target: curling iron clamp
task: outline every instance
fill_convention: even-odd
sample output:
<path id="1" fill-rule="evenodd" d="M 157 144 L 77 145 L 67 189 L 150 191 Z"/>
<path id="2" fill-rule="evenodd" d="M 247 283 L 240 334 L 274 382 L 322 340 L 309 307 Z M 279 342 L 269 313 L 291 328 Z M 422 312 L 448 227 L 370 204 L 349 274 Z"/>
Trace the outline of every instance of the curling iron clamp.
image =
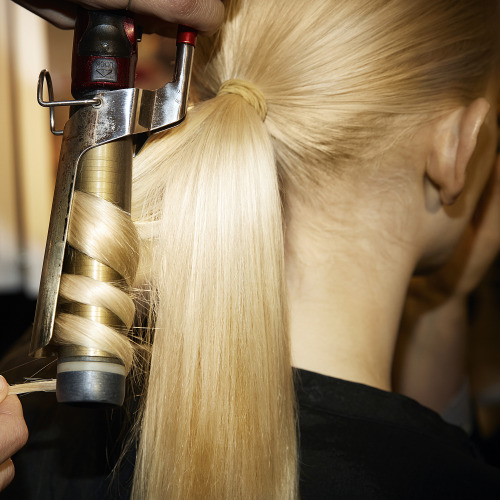
<path id="1" fill-rule="evenodd" d="M 116 317 L 105 308 L 78 303 L 59 304 L 58 299 L 62 272 L 84 275 L 108 283 L 123 282 L 123 277 L 115 270 L 66 245 L 74 190 L 82 190 L 110 201 L 130 214 L 131 200 L 131 171 L 132 157 L 150 135 L 175 126 L 182 122 L 186 115 L 189 88 L 196 34 L 191 28 L 179 26 L 176 57 L 173 81 L 154 91 L 134 88 L 134 82 L 138 35 L 133 19 L 127 11 L 88 11 L 81 9 L 75 28 L 72 69 L 72 94 L 75 101 L 54 101 L 50 75 L 45 69 L 41 72 L 38 84 L 38 103 L 50 109 L 50 125 L 52 133 L 63 135 L 59 163 L 31 343 L 30 355 L 36 357 L 58 355 L 58 368 L 56 391 L 58 402 L 74 403 L 119 405 L 123 403 L 125 388 L 125 369 L 120 360 L 106 352 L 81 346 L 57 345 L 52 341 L 56 312 L 60 309 L 109 325 L 116 323 Z M 71 106 L 70 117 L 61 132 L 54 129 L 54 106 Z M 45 81 L 48 89 L 48 102 L 43 99 Z"/>

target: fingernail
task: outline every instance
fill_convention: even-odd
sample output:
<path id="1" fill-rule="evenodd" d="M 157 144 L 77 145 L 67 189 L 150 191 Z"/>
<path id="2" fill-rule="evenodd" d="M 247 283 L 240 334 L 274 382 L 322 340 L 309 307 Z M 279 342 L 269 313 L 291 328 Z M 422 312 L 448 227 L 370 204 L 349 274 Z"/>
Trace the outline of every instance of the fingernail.
<path id="1" fill-rule="evenodd" d="M 0 376 L 0 392 L 3 392 L 8 386 L 8 384 L 5 378 L 1 375 Z"/>

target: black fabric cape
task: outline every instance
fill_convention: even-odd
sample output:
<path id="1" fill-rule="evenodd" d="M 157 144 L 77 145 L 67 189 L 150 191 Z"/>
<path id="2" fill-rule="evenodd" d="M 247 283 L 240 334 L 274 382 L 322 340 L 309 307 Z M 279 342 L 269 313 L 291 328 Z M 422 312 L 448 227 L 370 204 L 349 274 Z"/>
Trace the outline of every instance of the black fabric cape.
<path id="1" fill-rule="evenodd" d="M 370 387 L 302 370 L 296 370 L 296 389 L 299 408 L 300 472 L 300 492 L 302 500 L 338 499 L 342 500 L 357 499 L 403 500 L 420 499 L 500 499 L 500 470 L 486 464 L 465 433 L 457 427 L 446 423 L 435 413 L 409 398 Z M 27 446 L 14 457 L 16 476 L 13 482 L 0 496 L 4 500 L 125 500 L 129 498 L 133 471 L 135 450 L 131 447 L 117 474 L 112 475 L 112 469 L 119 455 L 127 424 L 124 411 L 80 408 L 56 404 L 55 394 L 34 394 L 21 397 L 30 435 Z M 10 365 L 20 366 L 27 348 L 11 352 Z M 35 371 L 21 367 L 24 373 Z"/>

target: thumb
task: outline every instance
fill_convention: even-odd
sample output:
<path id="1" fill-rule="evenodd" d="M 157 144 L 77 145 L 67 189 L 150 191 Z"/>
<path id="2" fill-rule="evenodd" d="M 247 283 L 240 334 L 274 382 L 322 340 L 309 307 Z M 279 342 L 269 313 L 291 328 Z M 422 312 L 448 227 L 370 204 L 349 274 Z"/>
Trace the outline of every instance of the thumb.
<path id="1" fill-rule="evenodd" d="M 8 394 L 9 388 L 9 386 L 7 382 L 4 377 L 0 375 L 0 403 L 4 401 Z"/>

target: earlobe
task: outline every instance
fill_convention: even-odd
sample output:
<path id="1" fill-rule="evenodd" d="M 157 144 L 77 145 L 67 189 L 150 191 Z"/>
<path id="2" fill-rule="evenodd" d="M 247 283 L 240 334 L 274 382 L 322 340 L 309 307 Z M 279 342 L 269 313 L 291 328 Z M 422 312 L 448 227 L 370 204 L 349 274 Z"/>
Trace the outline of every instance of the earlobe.
<path id="1" fill-rule="evenodd" d="M 491 106 L 485 98 L 478 98 L 468 106 L 458 108 L 440 119 L 436 124 L 433 131 L 431 151 L 427 161 L 426 174 L 439 191 L 441 203 L 445 205 L 452 205 L 464 189 L 467 166 L 475 150 L 480 129 Z"/>

